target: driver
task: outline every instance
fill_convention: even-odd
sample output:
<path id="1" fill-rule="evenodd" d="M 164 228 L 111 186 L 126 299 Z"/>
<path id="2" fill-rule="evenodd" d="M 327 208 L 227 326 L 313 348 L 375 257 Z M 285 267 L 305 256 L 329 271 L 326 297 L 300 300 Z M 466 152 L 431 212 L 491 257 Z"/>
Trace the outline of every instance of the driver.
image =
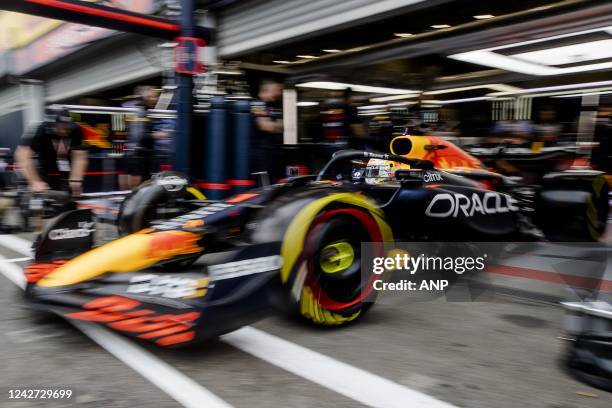
<path id="1" fill-rule="evenodd" d="M 15 153 L 16 162 L 27 181 L 31 192 L 43 192 L 50 189 L 61 191 L 69 190 L 73 195 L 77 196 L 81 194 L 84 174 L 88 164 L 88 155 L 83 143 L 83 134 L 79 126 L 72 121 L 67 111 L 56 107 L 50 107 L 47 113 L 47 120 L 38 126 L 25 133 Z"/>
<path id="2" fill-rule="evenodd" d="M 395 179 L 395 172 L 400 169 L 410 169 L 409 165 L 388 160 L 380 159 L 370 159 L 365 168 L 363 176 L 367 184 L 374 185 L 380 184 L 391 181 Z"/>

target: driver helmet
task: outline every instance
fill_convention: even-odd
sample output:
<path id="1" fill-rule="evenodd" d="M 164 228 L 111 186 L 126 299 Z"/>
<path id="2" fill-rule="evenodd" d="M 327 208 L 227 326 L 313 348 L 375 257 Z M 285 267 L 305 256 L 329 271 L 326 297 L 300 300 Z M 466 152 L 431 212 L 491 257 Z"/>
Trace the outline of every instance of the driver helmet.
<path id="1" fill-rule="evenodd" d="M 399 169 L 407 169 L 411 168 L 407 165 L 393 161 L 381 159 L 370 159 L 366 165 L 364 177 L 366 184 L 375 185 L 390 181 L 395 178 L 395 171 Z"/>

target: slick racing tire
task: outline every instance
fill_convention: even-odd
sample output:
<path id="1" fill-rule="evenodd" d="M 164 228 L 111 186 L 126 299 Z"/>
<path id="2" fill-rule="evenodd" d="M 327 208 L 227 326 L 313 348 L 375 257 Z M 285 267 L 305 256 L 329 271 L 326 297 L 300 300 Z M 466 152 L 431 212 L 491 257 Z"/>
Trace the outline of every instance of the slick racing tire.
<path id="1" fill-rule="evenodd" d="M 536 224 L 540 227 L 547 239 L 554 241 L 577 242 L 598 242 L 605 233 L 609 209 L 608 198 L 609 189 L 604 177 L 600 176 L 592 180 L 578 181 L 565 185 L 561 182 L 547 186 L 539 193 L 536 202 Z"/>
<path id="2" fill-rule="evenodd" d="M 339 202 L 331 202 L 315 215 L 304 231 L 303 241 L 294 235 L 292 241 L 286 241 L 283 247 L 302 245 L 295 257 L 295 261 L 288 265 L 284 264 L 286 275 L 285 283 L 290 293 L 292 306 L 300 317 L 317 325 L 328 326 L 336 326 L 348 323 L 363 315 L 375 301 L 376 292 L 373 288 L 373 281 L 381 278 L 366 267 L 362 273 L 362 260 L 366 256 L 362 251 L 362 242 L 371 242 L 373 256 L 383 256 L 385 252 L 384 243 L 392 241 L 392 233 L 378 209 L 369 205 L 349 205 Z M 291 260 L 291 256 L 283 256 L 284 261 Z"/>

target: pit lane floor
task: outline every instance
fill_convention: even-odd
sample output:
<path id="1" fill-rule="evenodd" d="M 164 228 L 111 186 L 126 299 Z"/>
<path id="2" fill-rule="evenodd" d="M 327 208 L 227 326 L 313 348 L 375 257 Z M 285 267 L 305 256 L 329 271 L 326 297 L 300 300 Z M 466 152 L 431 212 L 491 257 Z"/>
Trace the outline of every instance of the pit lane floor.
<path id="1" fill-rule="evenodd" d="M 276 316 L 252 325 L 257 329 L 285 340 L 296 361 L 309 358 L 309 349 L 358 369 L 350 379 L 353 387 L 367 392 L 373 386 L 370 375 L 393 381 L 399 388 L 389 388 L 391 395 L 368 405 L 386 407 L 390 400 L 397 399 L 395 406 L 416 407 L 439 407 L 446 403 L 461 407 L 484 407 L 609 408 L 612 404 L 612 394 L 597 390 L 574 380 L 563 371 L 560 361 L 564 344 L 557 338 L 561 333 L 562 310 L 553 304 L 504 296 L 500 296 L 490 302 L 470 303 L 422 302 L 400 307 L 384 304 L 376 306 L 357 324 L 341 329 L 319 330 Z M 37 314 L 26 307 L 19 289 L 4 277 L 0 278 L 0 407 L 80 406 L 89 407 L 181 407 L 179 403 L 166 392 L 144 378 L 63 320 Z M 335 383 L 320 385 L 308 375 L 320 369 L 314 365 L 293 374 L 273 364 L 277 356 L 272 344 L 257 357 L 230 344 L 226 338 L 188 349 L 165 350 L 140 344 L 136 346 L 171 366 L 232 407 L 366 407 Z M 54 388 L 71 388 L 75 395 L 70 401 L 10 401 L 7 397 L 9 388 Z M 0 255 L 10 259 L 24 257 L 22 253 L 3 247 L 0 239 Z M 413 390 L 435 398 L 430 400 L 404 400 Z M 334 361 L 322 363 L 324 370 L 335 370 Z M 213 406 L 202 400 L 201 408 Z"/>

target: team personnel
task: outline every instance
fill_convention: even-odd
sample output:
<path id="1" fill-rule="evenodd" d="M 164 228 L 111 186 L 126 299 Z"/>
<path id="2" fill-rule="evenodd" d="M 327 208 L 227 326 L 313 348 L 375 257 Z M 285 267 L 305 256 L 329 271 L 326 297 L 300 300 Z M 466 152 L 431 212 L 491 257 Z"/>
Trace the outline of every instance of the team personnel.
<path id="1" fill-rule="evenodd" d="M 272 180 L 276 181 L 284 176 L 282 162 L 281 147 L 283 143 L 282 95 L 283 88 L 282 84 L 275 80 L 267 79 L 261 82 L 258 95 L 259 101 L 253 105 L 253 113 L 255 120 L 256 133 L 252 145 L 252 153 L 253 171 L 257 172 L 268 171 Z"/>
<path id="2" fill-rule="evenodd" d="M 83 134 L 79 126 L 72 121 L 67 111 L 51 107 L 47 120 L 41 124 L 29 130 L 22 139 L 15 153 L 16 162 L 20 170 L 26 179 L 30 190 L 34 192 L 43 192 L 47 190 L 69 191 L 76 196 L 81 194 L 84 175 L 88 165 L 88 154 L 83 142 Z"/>
<path id="3" fill-rule="evenodd" d="M 160 94 L 158 90 L 150 86 L 144 86 L 136 88 L 136 94 L 140 97 L 133 106 L 139 109 L 137 113 L 129 122 L 128 131 L 128 161 L 129 187 L 133 188 L 151 177 L 151 174 L 159 171 L 159 152 L 169 156 L 173 123 L 152 118 L 149 111 L 155 108 L 158 102 Z"/>

